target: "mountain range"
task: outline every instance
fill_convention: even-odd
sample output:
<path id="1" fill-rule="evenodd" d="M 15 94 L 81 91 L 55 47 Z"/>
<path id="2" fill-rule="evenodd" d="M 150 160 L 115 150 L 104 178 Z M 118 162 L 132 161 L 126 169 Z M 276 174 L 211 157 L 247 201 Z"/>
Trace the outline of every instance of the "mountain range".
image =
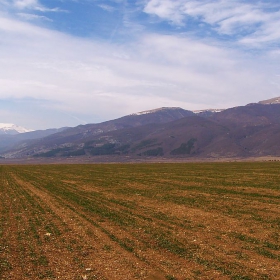
<path id="1" fill-rule="evenodd" d="M 17 135 L 9 135 L 13 141 L 10 140 L 9 145 L 0 145 L 2 149 L 2 156 L 6 158 L 50 158 L 54 159 L 76 157 L 82 158 L 103 157 L 115 157 L 148 158 L 152 157 L 163 158 L 200 158 L 241 157 L 280 156 L 280 98 L 272 99 L 237 107 L 221 110 L 211 109 L 192 112 L 181 108 L 161 108 L 137 113 L 101 123 L 82 125 L 71 128 L 65 128 L 55 131 L 47 131 L 22 133 Z M 3 143 L 1 136 L 0 143 Z"/>

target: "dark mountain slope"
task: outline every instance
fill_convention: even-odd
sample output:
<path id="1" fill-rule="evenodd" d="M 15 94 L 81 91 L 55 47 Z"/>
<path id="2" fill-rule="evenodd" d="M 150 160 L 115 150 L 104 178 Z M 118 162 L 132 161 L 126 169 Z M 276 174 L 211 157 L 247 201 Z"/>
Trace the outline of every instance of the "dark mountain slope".
<path id="1" fill-rule="evenodd" d="M 102 133 L 98 135 L 90 135 L 82 139 L 77 140 L 68 145 L 53 148 L 45 151 L 27 150 L 21 151 L 23 157 L 27 153 L 42 157 L 57 156 L 72 156 L 85 155 L 89 156 L 102 155 L 108 155 L 112 154 L 138 156 L 155 156 L 176 157 L 205 156 L 230 156 L 241 155 L 243 151 L 228 134 L 228 128 L 202 117 L 195 116 L 191 116 L 171 122 L 162 124 L 150 124 L 137 127 L 121 129 Z M 219 144 L 215 147 L 215 143 L 220 143 L 224 143 L 223 147 Z"/>
<path id="2" fill-rule="evenodd" d="M 186 110 L 179 108 L 161 108 L 122 117 L 118 119 L 112 120 L 97 124 L 93 124 L 81 125 L 73 128 L 69 128 L 59 133 L 37 140 L 28 141 L 17 147 L 5 154 L 6 157 L 20 157 L 28 155 L 28 156 L 60 148 L 65 148 L 73 145 L 78 142 L 85 142 L 87 138 L 94 137 L 112 131 L 128 128 L 139 127 L 144 125 L 153 123 L 157 124 L 170 122 L 187 116 L 191 116 L 196 115 L 191 111 Z"/>
<path id="3" fill-rule="evenodd" d="M 280 104 L 270 104 L 266 105 L 260 104 L 250 104 L 250 105 L 228 109 L 209 118 L 228 128 L 228 134 L 231 139 L 233 139 L 236 144 L 244 149 L 242 156 L 252 156 L 271 155 L 273 156 L 280 155 L 280 140 L 279 136 L 280 124 Z"/>
<path id="4" fill-rule="evenodd" d="M 59 145 L 63 143 L 74 142 L 80 139 L 83 139 L 92 136 L 98 135 L 102 133 L 121 129 L 125 128 L 136 127 L 148 124 L 154 123 L 158 124 L 165 123 L 185 117 L 194 115 L 194 113 L 190 111 L 184 110 L 180 108 L 160 108 L 142 113 L 125 116 L 114 120 L 112 120 L 97 124 L 93 124 L 81 125 L 74 128 L 70 128 L 60 133 L 51 136 L 44 139 L 46 145 L 51 145 L 55 144 Z"/>
<path id="5" fill-rule="evenodd" d="M 270 104 L 266 105 L 260 104 L 249 104 L 249 105 L 232 108 L 223 111 L 215 114 L 210 117 L 210 119 L 214 120 L 222 124 L 226 124 L 227 125 L 235 123 L 237 126 L 250 126 L 267 125 L 273 123 L 280 123 L 280 104 Z"/>
<path id="6" fill-rule="evenodd" d="M 132 157 L 154 156 L 175 157 L 231 157 L 274 156 L 280 156 L 280 104 L 251 104 L 246 106 L 231 108 L 207 117 L 203 117 L 178 108 L 166 108 L 128 116 L 99 124 L 91 124 L 70 129 L 41 139 L 28 142 L 5 154 L 6 157 L 24 157 L 28 156 L 45 157 L 95 156 L 112 155 L 128 155 Z"/>

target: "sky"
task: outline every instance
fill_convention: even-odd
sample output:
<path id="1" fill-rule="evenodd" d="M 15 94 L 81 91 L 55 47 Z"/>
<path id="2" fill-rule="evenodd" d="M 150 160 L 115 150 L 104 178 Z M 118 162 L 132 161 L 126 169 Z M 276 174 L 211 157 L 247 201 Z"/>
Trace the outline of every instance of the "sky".
<path id="1" fill-rule="evenodd" d="M 101 122 L 137 112 L 162 107 L 179 107 L 189 110 L 215 108 L 219 109 L 245 105 L 254 102 L 280 96 L 280 0 L 116 0 L 0 0 L 0 123 L 13 123 L 31 129 L 43 129 Z"/>

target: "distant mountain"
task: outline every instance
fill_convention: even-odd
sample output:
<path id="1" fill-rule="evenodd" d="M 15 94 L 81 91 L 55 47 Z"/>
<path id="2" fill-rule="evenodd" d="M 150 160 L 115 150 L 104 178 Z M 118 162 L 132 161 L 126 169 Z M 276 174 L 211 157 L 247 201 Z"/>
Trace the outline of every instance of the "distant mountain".
<path id="1" fill-rule="evenodd" d="M 0 135 L 4 134 L 7 135 L 13 135 L 21 133 L 31 132 L 32 130 L 27 129 L 23 127 L 15 125 L 16 124 L 6 123 L 0 123 Z"/>
<path id="2" fill-rule="evenodd" d="M 67 128 L 60 128 L 58 129 L 36 130 L 36 131 L 23 132 L 14 134 L 0 134 L 0 152 L 3 152 L 11 148 L 16 145 L 19 145 L 22 141 L 38 139 L 43 138 L 52 134 L 65 130 Z"/>
<path id="3" fill-rule="evenodd" d="M 18 146 L 8 152 L 4 153 L 6 157 L 23 157 L 27 155 L 30 156 L 50 151 L 54 149 L 66 148 L 75 145 L 76 142 L 93 137 L 97 137 L 102 134 L 118 130 L 137 127 L 153 123 L 157 124 L 170 122 L 182 118 L 195 115 L 192 111 L 185 110 L 180 108 L 172 108 L 164 107 L 161 108 L 133 114 L 116 119 L 97 124 L 80 125 L 76 127 L 67 129 L 63 131 L 46 137 L 41 139 L 23 142 Z"/>
<path id="4" fill-rule="evenodd" d="M 222 110 L 202 110 L 196 113 L 178 108 L 161 108 L 137 113 L 117 119 L 97 124 L 89 124 L 67 129 L 40 139 L 24 141 L 3 154 L 5 157 L 12 158 L 37 157 L 44 158 L 51 157 L 55 158 L 66 157 L 122 156 L 128 156 L 134 158 L 156 157 L 175 158 L 199 157 L 203 158 L 234 157 L 280 156 L 280 106 L 277 102 L 272 104 L 261 102 Z"/>

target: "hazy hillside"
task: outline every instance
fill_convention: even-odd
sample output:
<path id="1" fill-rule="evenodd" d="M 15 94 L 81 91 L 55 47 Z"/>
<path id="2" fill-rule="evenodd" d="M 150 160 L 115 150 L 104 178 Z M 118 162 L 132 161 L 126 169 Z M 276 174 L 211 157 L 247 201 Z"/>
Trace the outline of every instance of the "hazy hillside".
<path id="1" fill-rule="evenodd" d="M 23 142 L 18 146 L 4 154 L 5 157 L 13 158 L 32 157 L 53 157 L 102 156 L 115 155 L 137 157 L 145 157 L 149 156 L 166 157 L 246 157 L 271 155 L 272 156 L 280 156 L 280 104 L 263 104 L 259 103 L 222 110 L 208 114 L 204 111 L 200 114 L 178 108 L 163 108 L 135 114 L 98 124 L 90 124 L 68 129 L 41 139 Z"/>
<path id="2" fill-rule="evenodd" d="M 55 129 L 39 130 L 28 132 L 22 133 L 18 133 L 14 135 L 8 134 L 1 134 L 0 137 L 0 152 L 4 152 L 6 150 L 10 149 L 14 146 L 17 145 L 23 141 L 27 140 L 43 138 L 45 137 L 64 130 L 67 128 L 61 128 L 59 129 Z"/>
<path id="3" fill-rule="evenodd" d="M 21 157 L 34 155 L 40 153 L 62 148 L 63 149 L 68 150 L 69 146 L 76 147 L 76 142 L 81 142 L 85 139 L 98 136 L 107 132 L 128 128 L 139 127 L 148 124 L 154 123 L 156 124 L 165 123 L 185 117 L 196 115 L 191 111 L 186 110 L 179 108 L 162 108 L 153 110 L 142 112 L 122 117 L 118 119 L 112 120 L 97 124 L 93 124 L 81 125 L 73 128 L 69 128 L 63 131 L 35 141 L 22 142 L 21 145 L 4 154 L 7 157 Z"/>

